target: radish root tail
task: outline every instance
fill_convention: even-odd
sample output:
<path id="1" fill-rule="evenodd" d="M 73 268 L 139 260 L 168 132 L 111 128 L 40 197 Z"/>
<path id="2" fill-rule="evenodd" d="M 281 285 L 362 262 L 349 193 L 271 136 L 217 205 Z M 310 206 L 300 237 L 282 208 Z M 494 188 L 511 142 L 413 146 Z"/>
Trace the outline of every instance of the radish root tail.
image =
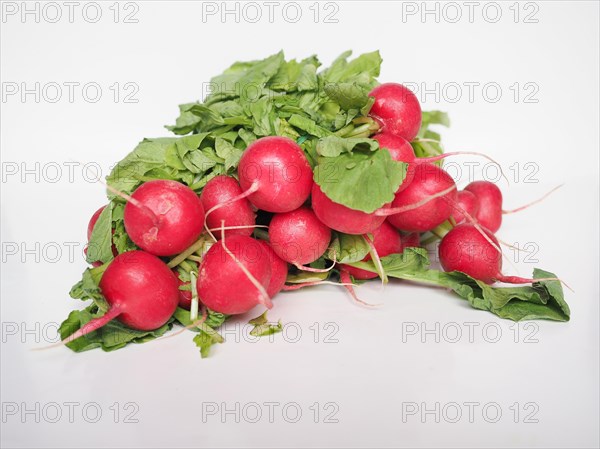
<path id="1" fill-rule="evenodd" d="M 561 188 L 565 184 L 562 184 L 555 187 L 541 197 L 529 203 L 514 209 L 508 210 L 502 210 L 503 215 L 504 214 L 510 214 L 514 213 L 519 212 L 528 208 L 543 201 L 549 196 L 557 190 Z"/>
<path id="2" fill-rule="evenodd" d="M 340 279 L 345 287 L 350 294 L 355 303 L 368 308 L 374 308 L 379 307 L 383 305 L 382 303 L 376 304 L 371 304 L 364 301 L 359 298 L 356 294 L 354 289 L 354 285 L 351 280 L 349 273 L 345 270 L 340 270 Z"/>

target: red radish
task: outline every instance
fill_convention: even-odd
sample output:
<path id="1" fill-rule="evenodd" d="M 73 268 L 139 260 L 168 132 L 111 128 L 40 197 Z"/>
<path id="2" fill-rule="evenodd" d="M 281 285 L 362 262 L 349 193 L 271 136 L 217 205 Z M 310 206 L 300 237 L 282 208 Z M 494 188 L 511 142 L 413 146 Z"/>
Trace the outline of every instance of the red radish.
<path id="1" fill-rule="evenodd" d="M 147 331 L 157 329 L 166 323 L 175 311 L 179 298 L 177 278 L 166 265 L 159 258 L 143 251 L 130 251 L 118 255 L 108 266 L 99 283 L 100 289 L 108 304 L 109 308 L 105 315 L 90 321 L 73 334 L 65 339 L 62 343 L 67 343 L 98 329 L 116 317 L 125 325 L 133 329 Z"/>
<path id="2" fill-rule="evenodd" d="M 478 198 L 471 192 L 467 190 L 462 190 L 457 192 L 457 205 L 460 207 L 454 209 L 450 217 L 455 221 L 456 225 L 467 221 L 467 217 L 460 211 L 462 210 L 466 211 L 471 217 L 476 217 L 480 207 Z"/>
<path id="3" fill-rule="evenodd" d="M 269 297 L 273 298 L 276 294 L 284 288 L 286 282 L 288 271 L 288 264 L 276 254 L 272 247 L 265 241 L 258 241 L 267 254 L 271 265 L 271 277 L 268 285 L 266 289 Z"/>
<path id="4" fill-rule="evenodd" d="M 312 208 L 319 220 L 330 228 L 347 234 L 360 235 L 372 232 L 382 224 L 385 220 L 385 216 L 378 216 L 373 213 L 367 213 L 349 208 L 330 199 L 323 193 L 319 185 L 315 183 L 312 189 Z M 382 207 L 389 207 L 389 203 Z"/>
<path id="5" fill-rule="evenodd" d="M 220 240 L 212 246 L 206 254 L 201 264 L 197 284 L 198 293 L 200 301 L 210 309 L 225 314 L 241 314 L 247 312 L 257 305 L 262 304 L 271 309 L 272 305 L 266 291 L 271 277 L 271 264 L 267 253 L 259 242 L 251 237 L 236 235 Z"/>
<path id="6" fill-rule="evenodd" d="M 439 247 L 439 255 L 441 264 L 445 271 L 459 271 L 488 284 L 492 284 L 497 281 L 507 283 L 520 284 L 537 282 L 543 280 L 559 280 L 555 278 L 530 279 L 513 276 L 505 276 L 501 273 L 502 267 L 502 255 L 499 249 L 498 241 L 490 230 L 484 228 L 478 229 L 470 223 L 464 223 L 455 227 L 444 236 Z"/>
<path id="7" fill-rule="evenodd" d="M 238 175 L 242 189 L 249 193 L 248 198 L 258 209 L 278 213 L 289 212 L 298 208 L 309 198 L 313 181 L 313 174 L 312 169 L 301 147 L 289 138 L 276 136 L 262 137 L 249 145 L 241 157 L 238 168 Z"/>
<path id="8" fill-rule="evenodd" d="M 239 226 L 244 227 L 239 229 L 229 229 L 225 230 L 225 236 L 240 235 L 250 236 L 253 231 L 253 226 L 256 218 L 249 201 L 245 198 L 234 199 L 242 195 L 242 189 L 238 183 L 234 178 L 224 175 L 220 175 L 210 180 L 203 189 L 200 198 L 206 214 L 206 221 L 207 225 L 211 230 L 215 230 L 223 226 L 223 221 L 225 227 L 234 227 Z M 221 233 L 215 233 L 216 239 L 220 238 Z"/>
<path id="9" fill-rule="evenodd" d="M 197 240 L 203 230 L 204 218 L 204 211 L 201 200 L 193 190 L 179 182 L 168 180 L 155 180 L 144 183 L 134 191 L 125 207 L 124 214 L 124 225 L 129 236 L 134 243 L 145 251 L 158 256 L 169 256 L 177 254 L 185 250 Z"/>
<path id="10" fill-rule="evenodd" d="M 474 181 L 465 187 L 465 190 L 470 192 L 477 197 L 479 204 L 479 209 L 477 213 L 474 217 L 482 226 L 494 233 L 500 228 L 502 221 L 502 194 L 499 188 L 494 184 L 488 181 Z"/>
<path id="11" fill-rule="evenodd" d="M 416 248 L 421 247 L 420 240 L 420 235 L 417 231 L 412 233 L 408 233 L 402 234 L 402 239 L 403 249 L 406 248 L 412 247 Z"/>
<path id="12" fill-rule="evenodd" d="M 277 255 L 282 259 L 297 266 L 308 264 L 320 258 L 326 251 L 331 238 L 331 230 L 319 220 L 313 211 L 305 206 L 293 211 L 274 215 L 269 226 L 269 238 L 271 246 Z"/>
<path id="13" fill-rule="evenodd" d="M 388 150 L 393 160 L 401 162 L 409 163 L 413 162 L 416 158 L 413 148 L 407 140 L 400 136 L 395 135 L 388 132 L 383 132 L 373 136 L 372 139 L 376 140 L 379 144 L 380 148 L 384 148 Z"/>
<path id="14" fill-rule="evenodd" d="M 416 96 L 406 87 L 400 84 L 392 83 L 386 83 L 378 86 L 371 91 L 369 95 L 376 99 L 369 113 L 369 115 L 379 121 L 383 131 L 397 135 L 409 141 L 413 140 L 417 135 L 420 129 L 422 116 L 419 102 Z"/>
<path id="15" fill-rule="evenodd" d="M 373 237 L 372 241 L 377 253 L 378 257 L 384 257 L 392 254 L 401 253 L 403 249 L 402 239 L 400 233 L 392 226 L 388 223 L 384 221 L 381 226 L 372 232 Z M 355 279 L 364 280 L 376 278 L 378 274 L 344 264 L 340 264 L 339 266 L 349 272 Z M 371 255 L 367 253 L 367 256 L 361 260 L 366 261 L 371 260 Z"/>
<path id="16" fill-rule="evenodd" d="M 389 214 L 388 221 L 399 230 L 414 232 L 424 232 L 434 229 L 449 218 L 453 210 L 453 206 L 456 202 L 456 186 L 453 180 L 445 171 L 434 165 L 428 164 L 416 164 L 414 179 L 405 189 L 397 193 L 391 207 L 388 211 L 384 209 L 376 213 L 381 214 Z M 396 214 L 397 208 L 410 209 Z"/>

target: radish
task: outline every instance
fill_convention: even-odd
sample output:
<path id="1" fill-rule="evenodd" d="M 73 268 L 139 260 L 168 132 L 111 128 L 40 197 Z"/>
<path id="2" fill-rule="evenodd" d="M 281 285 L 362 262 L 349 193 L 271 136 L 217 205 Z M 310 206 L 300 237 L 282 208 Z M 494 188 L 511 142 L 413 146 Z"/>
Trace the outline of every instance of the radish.
<path id="1" fill-rule="evenodd" d="M 312 189 L 312 208 L 319 220 L 330 228 L 343 233 L 349 234 L 360 235 L 372 232 L 382 224 L 385 220 L 385 216 L 378 216 L 373 213 L 367 213 L 349 208 L 330 199 L 323 193 L 319 185 L 315 183 Z M 383 206 L 387 207 L 391 204 L 388 203 Z"/>
<path id="2" fill-rule="evenodd" d="M 559 280 L 555 278 L 530 279 L 514 276 L 505 276 L 501 273 L 502 265 L 502 254 L 499 250 L 498 240 L 490 230 L 484 228 L 478 229 L 470 223 L 464 223 L 455 227 L 445 235 L 439 246 L 439 256 L 442 267 L 446 271 L 459 271 L 488 284 L 492 284 L 497 281 L 506 283 L 519 284 L 538 282 L 542 280 Z"/>
<path id="3" fill-rule="evenodd" d="M 272 248 L 266 241 L 258 240 L 259 243 L 268 255 L 268 260 L 270 261 L 271 269 L 271 277 L 268 285 L 266 289 L 268 296 L 272 298 L 280 291 L 284 288 L 286 282 L 288 271 L 288 263 L 279 257 Z"/>
<path id="4" fill-rule="evenodd" d="M 400 136 L 395 135 L 388 132 L 382 132 L 371 137 L 375 140 L 379 143 L 380 148 L 384 148 L 388 150 L 393 160 L 408 163 L 412 163 L 416 158 L 414 150 L 409 141 Z"/>
<path id="5" fill-rule="evenodd" d="M 206 214 L 205 219 L 209 229 L 214 230 L 222 226 L 223 221 L 226 228 L 240 226 L 240 229 L 227 229 L 224 236 L 240 235 L 251 236 L 256 218 L 249 201 L 245 198 L 239 198 L 242 194 L 242 189 L 238 183 L 234 178 L 223 175 L 219 175 L 209 181 L 203 189 L 200 198 Z M 216 239 L 220 237 L 220 233 L 216 233 Z"/>
<path id="6" fill-rule="evenodd" d="M 321 257 L 326 251 L 331 239 L 331 230 L 319 220 L 313 211 L 305 206 L 293 211 L 274 215 L 269 226 L 269 241 L 276 254 L 282 259 L 297 266 L 301 266 L 313 262 Z"/>
<path id="7" fill-rule="evenodd" d="M 266 289 L 269 285 L 271 274 L 271 264 L 267 253 L 258 241 L 250 237 L 237 235 L 227 238 L 223 238 L 213 245 L 205 255 L 200 267 L 197 283 L 198 294 L 202 303 L 212 310 L 229 315 L 246 313 L 260 303 L 271 309 L 272 305 Z"/>
<path id="8" fill-rule="evenodd" d="M 502 221 L 502 194 L 499 188 L 494 184 L 488 181 L 474 181 L 465 187 L 465 190 L 470 192 L 477 197 L 479 204 L 479 208 L 474 217 L 482 226 L 494 233 L 500 228 Z"/>
<path id="9" fill-rule="evenodd" d="M 402 238 L 402 243 L 403 249 L 406 248 L 412 247 L 416 248 L 421 247 L 420 239 L 420 235 L 417 231 L 412 233 L 405 233 L 401 234 Z"/>
<path id="10" fill-rule="evenodd" d="M 477 197 L 471 192 L 467 190 L 462 190 L 457 193 L 457 204 L 460 209 L 456 208 L 452 211 L 451 217 L 457 225 L 468 220 L 461 211 L 462 210 L 466 211 L 471 217 L 476 217 L 480 207 L 479 201 Z"/>
<path id="11" fill-rule="evenodd" d="M 147 331 L 156 329 L 164 325 L 174 313 L 178 304 L 179 298 L 177 278 L 166 265 L 159 258 L 146 252 L 137 250 L 123 253 L 119 255 L 109 264 L 100 281 L 99 286 L 101 291 L 109 306 L 108 311 L 101 317 L 90 321 L 73 334 L 65 339 L 62 343 L 67 343 L 96 330 L 116 318 L 125 325 L 133 329 Z"/>
<path id="12" fill-rule="evenodd" d="M 276 136 L 262 137 L 249 145 L 241 157 L 238 168 L 238 174 L 241 187 L 248 194 L 248 198 L 258 209 L 278 213 L 289 212 L 298 208 L 307 200 L 310 194 L 313 182 L 313 174 L 312 169 L 301 147 L 289 138 Z"/>
<path id="13" fill-rule="evenodd" d="M 409 141 L 413 140 L 417 135 L 420 129 L 422 117 L 421 108 L 417 97 L 407 88 L 401 84 L 393 83 L 386 83 L 378 86 L 371 91 L 369 95 L 376 99 L 369 113 L 369 115 L 377 120 L 380 124 L 382 131 L 397 135 Z"/>
<path id="14" fill-rule="evenodd" d="M 183 251 L 196 241 L 202 232 L 205 215 L 201 200 L 193 190 L 179 182 L 168 180 L 155 180 L 144 183 L 133 192 L 124 209 L 124 224 L 128 235 L 135 244 L 147 252 L 159 256 L 169 256 L 177 254 Z"/>
<path id="15" fill-rule="evenodd" d="M 403 190 L 397 193 L 390 209 L 385 209 L 374 212 L 378 214 L 389 215 L 388 221 L 399 230 L 414 232 L 424 232 L 434 229 L 450 217 L 457 197 L 456 186 L 453 180 L 445 171 L 434 165 L 428 164 L 418 164 L 414 167 L 415 172 L 413 181 Z"/>
<path id="16" fill-rule="evenodd" d="M 372 233 L 373 237 L 372 241 L 378 256 L 382 258 L 391 254 L 401 253 L 403 249 L 403 243 L 400 233 L 391 225 L 385 221 L 376 229 Z M 363 280 L 376 278 L 379 274 L 357 268 L 344 264 L 339 264 L 340 268 L 344 269 L 356 279 Z M 371 260 L 372 256 L 368 254 L 361 260 L 364 261 Z"/>

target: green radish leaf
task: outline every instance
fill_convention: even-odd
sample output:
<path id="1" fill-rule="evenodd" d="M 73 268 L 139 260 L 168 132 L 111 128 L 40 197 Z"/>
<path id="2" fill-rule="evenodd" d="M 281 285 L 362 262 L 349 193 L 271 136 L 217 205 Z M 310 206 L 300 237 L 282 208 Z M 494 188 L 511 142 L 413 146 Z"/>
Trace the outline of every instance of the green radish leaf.
<path id="1" fill-rule="evenodd" d="M 213 329 L 216 329 L 222 325 L 230 316 L 217 312 L 207 309 L 207 319 L 203 324 Z M 192 325 L 192 321 L 190 319 L 190 311 L 178 306 L 173 316 L 175 320 L 185 327 L 188 327 Z M 196 332 L 200 330 L 195 327 L 189 329 Z M 223 341 L 222 338 L 214 336 L 218 340 Z M 208 332 L 209 334 L 214 335 L 209 330 Z"/>
<path id="2" fill-rule="evenodd" d="M 288 120 L 291 125 L 313 136 L 322 138 L 328 136 L 333 134 L 325 128 L 320 126 L 313 120 L 303 116 L 297 114 L 293 114 Z"/>
<path id="3" fill-rule="evenodd" d="M 225 169 L 228 170 L 237 166 L 242 155 L 243 151 L 239 149 L 234 147 L 231 143 L 227 141 L 222 138 L 217 138 L 215 142 L 215 149 L 218 156 L 224 160 Z"/>
<path id="4" fill-rule="evenodd" d="M 332 241 L 324 256 L 331 260 L 336 260 L 340 263 L 350 263 L 360 261 L 369 254 L 370 247 L 362 235 L 352 235 L 336 232 Z"/>
<path id="5" fill-rule="evenodd" d="M 336 136 L 328 136 L 318 140 L 316 148 L 317 153 L 321 156 L 330 157 L 336 157 L 344 153 L 350 153 L 356 150 L 357 151 L 371 152 L 379 150 L 379 145 L 377 141 L 369 138 L 343 138 Z"/>
<path id="6" fill-rule="evenodd" d="M 355 151 L 351 153 L 343 153 L 336 157 L 326 157 L 320 158 L 314 172 L 314 181 L 319 185 L 326 196 L 335 202 L 356 210 L 371 213 L 393 200 L 396 192 L 406 175 L 407 164 L 393 161 L 388 151 L 376 151 L 368 153 Z"/>
<path id="7" fill-rule="evenodd" d="M 316 282 L 326 280 L 330 276 L 331 272 L 314 272 L 300 271 L 293 274 L 288 274 L 286 279 L 286 283 L 295 284 L 299 284 L 312 282 Z"/>
<path id="8" fill-rule="evenodd" d="M 103 210 L 94 226 L 88 245 L 86 259 L 88 263 L 92 263 L 98 261 L 105 263 L 111 261 L 113 258 L 112 247 L 113 242 L 112 227 L 112 201 Z"/>
<path id="9" fill-rule="evenodd" d="M 201 358 L 205 358 L 209 356 L 211 347 L 217 343 L 210 335 L 202 331 L 199 331 L 198 334 L 193 337 L 193 341 L 200 350 Z"/>
<path id="10" fill-rule="evenodd" d="M 280 320 L 276 324 L 268 322 L 267 311 L 264 312 L 264 313 L 257 317 L 248 322 L 255 327 L 250 331 L 250 335 L 255 336 L 265 336 L 274 334 L 282 331 L 283 327 Z"/>
<path id="11" fill-rule="evenodd" d="M 424 132 L 428 129 L 430 125 L 441 125 L 446 127 L 450 127 L 450 121 L 449 117 L 447 113 L 442 111 L 435 110 L 433 111 L 422 111 L 422 119 L 420 131 L 418 135 L 422 136 Z"/>
<path id="12" fill-rule="evenodd" d="M 172 319 L 158 329 L 151 331 L 138 331 L 127 327 L 115 319 L 111 321 L 101 328 L 66 344 L 66 346 L 76 352 L 80 352 L 96 348 L 100 348 L 107 352 L 116 350 L 122 348 L 129 343 L 144 343 L 160 336 L 172 328 Z M 79 311 L 72 311 L 67 318 L 59 327 L 59 333 L 62 340 L 72 334 L 93 319 L 101 316 L 105 313 L 100 311 L 96 305 L 90 305 L 86 309 Z"/>
<path id="13" fill-rule="evenodd" d="M 416 139 L 410 142 L 417 157 L 429 157 L 443 154 L 444 151 L 440 141 L 441 137 L 438 133 L 431 130 L 430 125 L 441 125 L 446 127 L 450 127 L 450 120 L 447 113 L 440 111 L 423 111 L 421 127 Z M 443 161 L 439 161 L 435 163 L 441 166 Z"/>
<path id="14" fill-rule="evenodd" d="M 108 304 L 102 294 L 99 287 L 99 283 L 102 276 L 109 264 L 106 263 L 98 267 L 90 268 L 85 270 L 80 281 L 72 287 L 69 294 L 73 299 L 92 300 L 95 306 L 103 313 L 108 309 Z"/>
<path id="15" fill-rule="evenodd" d="M 460 272 L 443 272 L 429 268 L 429 260 L 426 250 L 419 248 L 407 248 L 403 254 L 395 254 L 381 258 L 382 265 L 388 276 L 422 283 L 435 285 L 451 289 L 459 296 L 468 301 L 471 306 L 477 309 L 486 310 L 502 318 L 509 319 L 515 321 L 541 319 L 560 321 L 570 321 L 570 309 L 565 301 L 561 284 L 557 281 L 539 281 L 530 286 L 496 287 L 486 284 Z M 351 263 L 352 266 L 374 272 L 376 271 L 372 261 Z M 534 278 L 557 277 L 552 273 L 537 269 L 534 272 Z"/>
<path id="16" fill-rule="evenodd" d="M 265 324 L 268 322 L 267 315 L 267 311 L 265 311 L 265 312 L 257 317 L 250 320 L 249 321 L 248 323 L 256 326 Z"/>

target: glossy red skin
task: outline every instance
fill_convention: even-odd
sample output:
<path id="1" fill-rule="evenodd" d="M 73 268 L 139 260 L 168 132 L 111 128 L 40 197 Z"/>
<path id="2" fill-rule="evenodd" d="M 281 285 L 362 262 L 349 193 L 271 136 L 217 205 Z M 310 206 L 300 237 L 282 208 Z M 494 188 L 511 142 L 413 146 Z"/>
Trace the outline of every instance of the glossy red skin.
<path id="1" fill-rule="evenodd" d="M 309 198 L 313 182 L 313 171 L 301 147 L 288 137 L 270 136 L 258 139 L 246 148 L 240 160 L 238 168 L 238 174 L 241 186 L 244 191 L 248 190 L 254 182 L 258 181 L 258 190 L 247 198 L 259 209 L 276 213 L 288 212 L 297 209 Z"/>
<path id="2" fill-rule="evenodd" d="M 271 266 L 271 277 L 267 288 L 267 292 L 270 298 L 272 298 L 281 291 L 286 282 L 288 271 L 288 263 L 279 257 L 272 248 L 266 241 L 258 240 L 259 243 L 268 255 Z"/>
<path id="3" fill-rule="evenodd" d="M 385 221 L 384 221 L 381 226 L 372 232 L 373 239 L 372 240 L 376 250 L 380 258 L 393 254 L 402 253 L 403 249 L 403 242 L 400 234 L 395 228 Z M 379 276 L 375 273 L 344 264 L 339 265 L 348 271 L 355 279 L 363 280 L 372 279 Z M 366 261 L 371 260 L 371 255 L 369 254 L 361 261 Z"/>
<path id="4" fill-rule="evenodd" d="M 462 190 L 457 193 L 457 205 L 462 209 L 466 211 L 471 217 L 475 218 L 478 212 L 480 207 L 478 198 L 471 192 L 467 190 Z M 456 224 L 460 224 L 466 221 L 466 218 L 463 213 L 456 209 L 454 209 L 451 216 L 454 220 Z"/>
<path id="5" fill-rule="evenodd" d="M 167 180 L 155 180 L 145 182 L 133 192 L 132 197 L 154 212 L 158 220 L 158 227 L 153 223 L 152 218 L 130 202 L 126 204 L 124 212 L 124 222 L 127 233 L 133 242 L 145 251 L 158 256 L 170 256 L 180 253 L 193 244 L 198 238 L 203 230 L 204 218 L 204 210 L 200 198 L 192 189 L 178 182 Z"/>
<path id="6" fill-rule="evenodd" d="M 370 137 L 375 140 L 378 141 L 380 148 L 384 148 L 388 150 L 393 160 L 408 163 L 414 162 L 416 158 L 414 151 L 409 141 L 400 136 L 395 135 L 388 132 L 383 132 Z"/>
<path id="7" fill-rule="evenodd" d="M 313 262 L 321 257 L 325 252 L 331 239 L 331 230 L 319 220 L 313 211 L 305 206 L 293 211 L 274 215 L 269 225 L 269 240 L 272 248 L 280 258 L 292 264 L 303 265 Z"/>
<path id="8" fill-rule="evenodd" d="M 385 217 L 380 217 L 375 215 L 352 209 L 331 200 L 324 194 L 319 186 L 315 183 L 312 190 L 312 208 L 319 220 L 331 229 L 348 234 L 359 235 L 372 232 L 377 228 L 385 221 Z M 391 204 L 388 203 L 381 207 L 387 207 Z"/>
<path id="9" fill-rule="evenodd" d="M 220 228 L 223 220 L 225 227 L 232 226 L 249 226 L 248 228 L 224 230 L 225 236 L 240 235 L 250 236 L 253 232 L 256 218 L 249 201 L 245 198 L 233 202 L 221 207 L 210 213 L 206 218 L 207 224 L 217 239 L 221 239 L 221 231 L 216 229 Z M 225 202 L 241 194 L 242 190 L 237 181 L 233 178 L 228 176 L 220 175 L 210 180 L 203 189 L 200 198 L 205 212 L 217 205 Z"/>
<path id="10" fill-rule="evenodd" d="M 497 232 L 501 225 L 502 221 L 502 194 L 499 188 L 493 183 L 486 181 L 474 181 L 465 187 L 466 190 L 474 194 L 479 201 L 479 210 L 475 217 L 480 224 L 488 229 L 493 233 Z"/>
<path id="11" fill-rule="evenodd" d="M 455 227 L 445 235 L 439 246 L 439 254 L 441 265 L 445 271 L 459 271 L 488 284 L 494 283 L 502 268 L 502 256 L 472 224 L 465 223 Z M 491 231 L 483 228 L 485 232 L 495 244 L 499 246 L 497 240 Z"/>
<path id="12" fill-rule="evenodd" d="M 414 177 L 414 166 L 413 164 L 417 158 L 412 147 L 408 141 L 402 137 L 389 133 L 384 132 L 374 135 L 372 139 L 377 140 L 381 148 L 385 148 L 390 154 L 393 160 L 409 164 L 405 178 L 399 188 L 398 191 L 402 190 L 408 186 Z"/>
<path id="13" fill-rule="evenodd" d="M 443 196 L 436 198 L 417 208 L 404 212 L 389 216 L 388 221 L 398 229 L 411 232 L 425 232 L 433 229 L 449 218 L 456 200 L 457 194 L 456 190 L 453 190 Z M 433 195 L 449 188 L 455 184 L 452 178 L 442 169 L 432 164 L 424 163 L 416 165 L 414 179 L 405 189 L 397 193 L 391 207 L 400 207 L 415 204 Z"/>
<path id="14" fill-rule="evenodd" d="M 375 102 L 370 110 L 369 115 L 377 119 L 382 126 L 382 131 L 397 135 L 411 142 L 417 135 L 420 129 L 422 116 L 420 104 L 416 96 L 407 88 L 401 84 L 393 83 L 384 83 L 374 88 L 369 95 L 375 98 Z"/>
<path id="15" fill-rule="evenodd" d="M 212 246 L 206 254 L 201 264 L 197 283 L 197 287 L 200 300 L 210 309 L 225 314 L 241 314 L 247 312 L 260 303 L 260 292 L 231 257 L 223 248 L 223 239 Z M 256 240 L 246 236 L 235 235 L 225 239 L 225 245 L 234 254 L 236 258 L 254 277 L 265 289 L 269 286 L 271 275 L 271 266 L 268 255 L 260 243 Z"/>
<path id="16" fill-rule="evenodd" d="M 140 330 L 154 330 L 165 324 L 175 311 L 179 300 L 178 286 L 177 279 L 165 263 L 155 256 L 143 251 L 130 251 L 119 255 L 110 263 L 103 275 L 99 284 L 101 291 L 111 308 L 116 307 L 123 312 L 116 318 L 130 328 Z"/>

